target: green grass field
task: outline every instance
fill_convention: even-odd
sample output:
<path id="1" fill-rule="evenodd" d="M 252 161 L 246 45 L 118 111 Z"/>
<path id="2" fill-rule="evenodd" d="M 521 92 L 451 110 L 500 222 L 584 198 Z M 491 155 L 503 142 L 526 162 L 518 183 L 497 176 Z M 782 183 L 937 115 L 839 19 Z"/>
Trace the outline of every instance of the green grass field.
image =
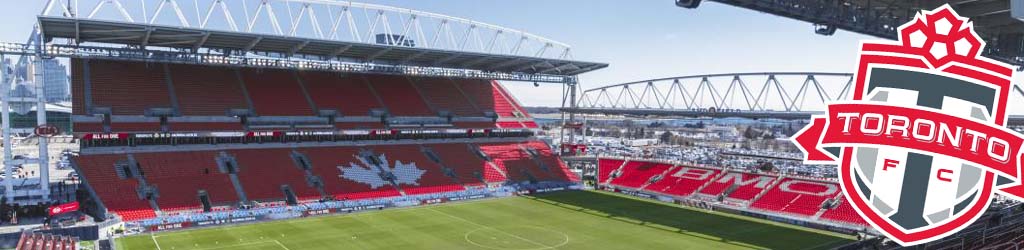
<path id="1" fill-rule="evenodd" d="M 149 249 L 170 250 L 183 249 L 218 250 L 251 249 L 284 250 L 330 249 L 484 249 L 507 250 L 581 249 L 826 249 L 853 241 L 849 236 L 819 231 L 733 215 L 690 209 L 603 192 L 571 191 L 520 197 L 514 197 L 367 212 L 345 215 L 317 217 L 233 226 L 140 235 L 122 238 L 117 241 L 118 250 Z"/>

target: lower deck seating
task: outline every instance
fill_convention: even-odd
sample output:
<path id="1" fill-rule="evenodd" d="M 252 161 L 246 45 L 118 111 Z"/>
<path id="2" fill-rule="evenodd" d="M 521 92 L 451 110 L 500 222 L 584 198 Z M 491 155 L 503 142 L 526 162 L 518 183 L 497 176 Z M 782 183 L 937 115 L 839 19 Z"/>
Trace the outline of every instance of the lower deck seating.
<path id="1" fill-rule="evenodd" d="M 535 150 L 538 154 L 537 156 L 540 162 L 546 166 L 549 170 L 548 171 L 554 178 L 559 179 L 563 178 L 572 182 L 576 182 L 580 180 L 576 174 L 571 172 L 567 165 L 555 155 L 548 144 L 538 141 L 525 142 L 525 146 Z"/>
<path id="2" fill-rule="evenodd" d="M 609 159 L 601 158 L 598 162 L 598 182 L 603 183 L 610 178 L 611 173 L 618 169 L 626 161 L 617 159 Z"/>
<path id="3" fill-rule="evenodd" d="M 824 212 L 820 218 L 833 221 L 850 224 L 861 225 L 869 225 L 854 209 L 850 203 L 846 200 L 844 196 L 840 195 L 837 199 L 838 199 L 839 205 Z"/>
<path id="4" fill-rule="evenodd" d="M 700 190 L 701 194 L 716 196 L 724 194 L 729 191 L 728 198 L 746 201 L 750 201 L 767 188 L 771 187 L 777 177 L 773 176 L 764 175 L 741 172 L 730 171 L 716 179 L 706 187 Z"/>
<path id="5" fill-rule="evenodd" d="M 538 143 L 505 142 L 484 144 L 480 146 L 495 163 L 489 163 L 475 153 L 472 146 L 464 143 L 379 145 L 373 146 L 345 146 L 206 150 L 202 151 L 142 152 L 129 154 L 137 162 L 142 174 L 135 178 L 122 179 L 115 164 L 119 162 L 128 163 L 129 153 L 80 155 L 75 158 L 76 165 L 82 170 L 81 175 L 95 190 L 103 204 L 111 211 L 130 221 L 154 217 L 155 213 L 148 200 L 140 197 L 137 192 L 142 179 L 157 191 L 152 198 L 163 211 L 197 210 L 203 206 L 199 196 L 201 190 L 207 194 L 212 206 L 233 205 L 242 200 L 231 178 L 236 177 L 248 201 L 283 202 L 288 196 L 283 186 L 287 185 L 299 201 L 319 199 L 325 194 L 342 200 L 374 198 L 457 191 L 465 190 L 466 186 L 476 186 L 509 180 L 520 181 L 575 181 L 565 166 Z M 235 159 L 222 167 L 217 158 Z M 436 159 L 424 153 L 425 148 L 435 153 Z M 524 148 L 534 148 L 536 158 Z M 508 172 L 500 172 L 494 166 L 505 168 Z"/>
<path id="6" fill-rule="evenodd" d="M 503 174 L 499 173 L 479 156 L 475 155 L 467 145 L 463 144 L 435 144 L 429 146 L 447 167 L 451 167 L 454 171 L 456 176 L 461 183 L 468 185 L 478 185 L 483 184 L 481 177 L 487 182 L 502 182 L 506 180 Z"/>
<path id="7" fill-rule="evenodd" d="M 546 166 L 546 169 L 537 164 L 544 161 L 540 159 L 534 159 L 528 152 L 524 150 L 525 145 L 517 143 L 489 143 L 479 145 L 480 149 L 484 152 L 499 169 L 503 170 L 512 181 L 574 181 L 573 177 L 566 175 L 563 170 L 564 164 L 559 164 L 555 166 Z"/>
<path id="8" fill-rule="evenodd" d="M 197 151 L 193 152 L 149 153 L 132 154 L 143 171 L 148 184 L 156 186 L 159 191 L 157 202 L 162 211 L 200 208 L 202 206 L 198 195 L 200 190 L 206 191 L 212 205 L 231 205 L 239 200 L 227 174 L 221 173 L 216 162 L 216 153 L 212 151 Z"/>
<path id="9" fill-rule="evenodd" d="M 658 163 L 639 161 L 630 161 L 622 168 L 622 172 L 619 177 L 612 179 L 611 184 L 612 184 L 624 187 L 635 188 L 639 188 L 647 183 L 653 177 L 663 173 L 668 170 L 673 166 L 669 164 Z"/>
<path id="10" fill-rule="evenodd" d="M 645 190 L 649 190 L 666 194 L 681 196 L 687 196 L 692 194 L 709 182 L 720 173 L 720 170 L 708 169 L 683 166 L 672 170 L 664 175 L 662 179 L 646 187 Z"/>
<path id="11" fill-rule="evenodd" d="M 354 180 L 347 176 L 343 177 L 341 168 L 357 168 L 366 169 L 368 174 L 365 178 L 376 179 L 380 182 L 378 172 L 374 171 L 363 164 L 357 157 L 360 149 L 355 147 L 312 147 L 297 149 L 297 151 L 304 154 L 309 158 L 312 171 L 315 175 L 320 177 L 324 185 L 324 191 L 340 200 L 370 198 L 390 197 L 402 195 L 393 186 L 389 185 L 374 186 L 359 180 Z"/>
<path id="12" fill-rule="evenodd" d="M 307 183 L 304 172 L 292 159 L 290 149 L 248 149 L 246 150 L 232 150 L 227 153 L 235 157 L 238 165 L 238 177 L 242 181 L 245 192 L 250 200 L 281 200 L 286 196 L 282 189 L 284 185 L 288 185 L 298 199 L 302 200 L 319 198 L 320 194 Z"/>
<path id="13" fill-rule="evenodd" d="M 791 178 L 785 178 L 761 197 L 751 204 L 752 208 L 790 213 L 804 215 L 813 215 L 821 210 L 823 202 L 830 198 L 835 197 L 839 189 L 838 185 L 834 183 L 828 183 Z"/>
<path id="14" fill-rule="evenodd" d="M 396 178 L 400 188 L 407 194 L 412 195 L 416 194 L 457 191 L 464 190 L 463 186 L 455 182 L 454 178 L 447 176 L 441 166 L 428 158 L 420 149 L 418 145 L 409 145 L 395 146 L 390 145 L 386 146 L 379 146 L 370 148 L 373 152 L 386 157 L 387 160 L 386 165 Z"/>
<path id="15" fill-rule="evenodd" d="M 129 221 L 155 217 L 155 213 L 146 200 L 140 199 L 136 191 L 140 183 L 135 179 L 121 179 L 115 170 L 115 164 L 119 161 L 125 161 L 128 159 L 123 155 L 95 155 L 97 156 L 82 157 L 76 158 L 76 163 L 79 167 L 81 176 L 86 180 L 99 197 L 100 201 L 111 211 L 119 215 L 125 220 Z"/>

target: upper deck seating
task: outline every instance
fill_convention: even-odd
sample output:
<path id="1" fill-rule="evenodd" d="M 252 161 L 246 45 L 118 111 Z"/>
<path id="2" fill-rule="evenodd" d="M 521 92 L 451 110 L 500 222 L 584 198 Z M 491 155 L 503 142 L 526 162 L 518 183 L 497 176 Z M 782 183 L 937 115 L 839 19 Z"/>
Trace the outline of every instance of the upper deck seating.
<path id="1" fill-rule="evenodd" d="M 93 107 L 110 107 L 112 115 L 144 115 L 147 109 L 156 108 L 172 108 L 168 87 L 169 87 L 163 64 L 153 64 L 123 61 L 103 60 L 89 60 L 88 62 Z"/>
<path id="2" fill-rule="evenodd" d="M 496 84 L 489 81 L 479 80 L 457 80 L 456 84 L 469 98 L 476 106 L 482 110 L 491 110 L 501 117 L 515 117 L 516 110 L 514 105 L 506 98 L 502 95 L 500 90 L 495 88 Z"/>
<path id="3" fill-rule="evenodd" d="M 312 116 L 316 115 L 310 106 L 307 98 L 292 71 L 265 69 L 261 70 L 241 69 L 242 78 L 256 114 L 260 116 Z"/>
<path id="4" fill-rule="evenodd" d="M 447 110 L 458 116 L 481 116 L 483 113 L 475 108 L 471 102 L 458 90 L 450 79 L 442 78 L 417 78 L 414 81 L 421 91 L 425 99 L 432 104 L 439 110 Z"/>
<path id="5" fill-rule="evenodd" d="M 408 78 L 399 76 L 373 75 L 367 75 L 366 78 L 383 102 L 392 116 L 437 116 L 437 113 L 431 110 L 422 97 L 410 82 Z"/>
<path id="6" fill-rule="evenodd" d="M 372 89 L 368 86 L 364 77 L 360 75 L 341 75 L 333 73 L 319 72 L 302 72 L 300 75 L 305 82 L 309 95 L 319 109 L 332 109 L 338 111 L 340 115 L 347 116 L 369 116 L 372 109 L 382 109 L 383 106 L 378 99 Z"/>
<path id="7" fill-rule="evenodd" d="M 227 68 L 192 65 L 171 64 L 169 68 L 178 101 L 180 108 L 180 113 L 184 116 L 227 116 L 230 109 L 249 109 L 248 105 L 235 70 Z"/>

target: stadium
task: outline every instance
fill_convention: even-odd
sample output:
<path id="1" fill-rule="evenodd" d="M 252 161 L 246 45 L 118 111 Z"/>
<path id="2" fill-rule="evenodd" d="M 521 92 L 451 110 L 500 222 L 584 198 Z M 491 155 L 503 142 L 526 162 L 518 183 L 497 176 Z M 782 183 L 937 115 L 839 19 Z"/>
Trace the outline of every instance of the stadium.
<path id="1" fill-rule="evenodd" d="M 29 40 L 0 42 L 0 109 L 3 115 L 3 196 L 0 200 L 0 249 L 200 249 L 484 249 L 507 250 L 576 249 L 1014 249 L 1024 248 L 1024 204 L 998 194 L 979 218 L 956 233 L 926 244 L 903 248 L 863 218 L 845 194 L 836 166 L 804 163 L 805 155 L 789 140 L 830 102 L 851 99 L 854 73 L 807 71 L 720 72 L 659 78 L 644 72 L 632 72 L 628 83 L 588 76 L 615 69 L 615 61 L 577 59 L 577 47 L 516 28 L 517 23 L 497 24 L 399 6 L 331 0 L 45 0 L 38 4 L 2 3 L 35 11 Z M 657 2 L 682 16 L 725 9 L 747 9 L 769 14 L 767 18 L 813 25 L 816 35 L 832 36 L 837 30 L 894 40 L 896 27 L 914 18 L 915 13 L 948 4 L 970 19 L 990 48 L 983 54 L 1004 63 L 1024 68 L 1024 0 L 936 1 L 719 1 L 680 0 Z M 972 149 L 1006 161 L 1009 145 L 975 141 Z M 522 101 L 538 92 L 561 103 L 558 107 L 533 107 Z M 1010 112 L 1006 121 L 1009 130 L 1024 131 L 1024 112 Z M 1013 84 L 1010 109 L 1024 102 L 1024 90 Z M 68 86 L 56 101 L 48 84 L 56 78 Z M 926 122 L 946 140 L 963 136 Z M 471 10 L 500 14 L 503 10 L 482 7 Z M 522 85 L 545 90 L 522 93 Z M 904 125 L 903 136 L 918 136 Z"/>

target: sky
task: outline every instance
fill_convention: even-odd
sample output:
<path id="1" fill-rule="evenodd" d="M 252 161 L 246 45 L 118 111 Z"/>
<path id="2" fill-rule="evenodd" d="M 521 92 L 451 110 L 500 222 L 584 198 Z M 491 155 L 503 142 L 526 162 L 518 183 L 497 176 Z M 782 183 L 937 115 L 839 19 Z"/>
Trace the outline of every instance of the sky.
<path id="1" fill-rule="evenodd" d="M 365 2 L 387 5 L 455 16 L 521 30 L 572 45 L 573 58 L 577 60 L 609 63 L 609 67 L 580 75 L 581 89 L 588 89 L 611 84 L 656 78 L 700 74 L 779 71 L 851 72 L 855 69 L 857 46 L 861 40 L 877 40 L 877 38 L 841 31 L 832 36 L 816 35 L 808 23 L 704 0 L 698 9 L 687 9 L 676 7 L 672 0 L 642 0 L 634 1 L 612 0 L 502 0 L 439 0 L 433 1 L 365 0 Z M 25 41 L 45 0 L 3 0 L 4 4 L 0 11 L 4 21 L 0 28 L 0 41 Z M 524 82 L 506 82 L 505 86 L 526 106 L 560 106 L 560 84 L 541 84 L 540 88 Z"/>

